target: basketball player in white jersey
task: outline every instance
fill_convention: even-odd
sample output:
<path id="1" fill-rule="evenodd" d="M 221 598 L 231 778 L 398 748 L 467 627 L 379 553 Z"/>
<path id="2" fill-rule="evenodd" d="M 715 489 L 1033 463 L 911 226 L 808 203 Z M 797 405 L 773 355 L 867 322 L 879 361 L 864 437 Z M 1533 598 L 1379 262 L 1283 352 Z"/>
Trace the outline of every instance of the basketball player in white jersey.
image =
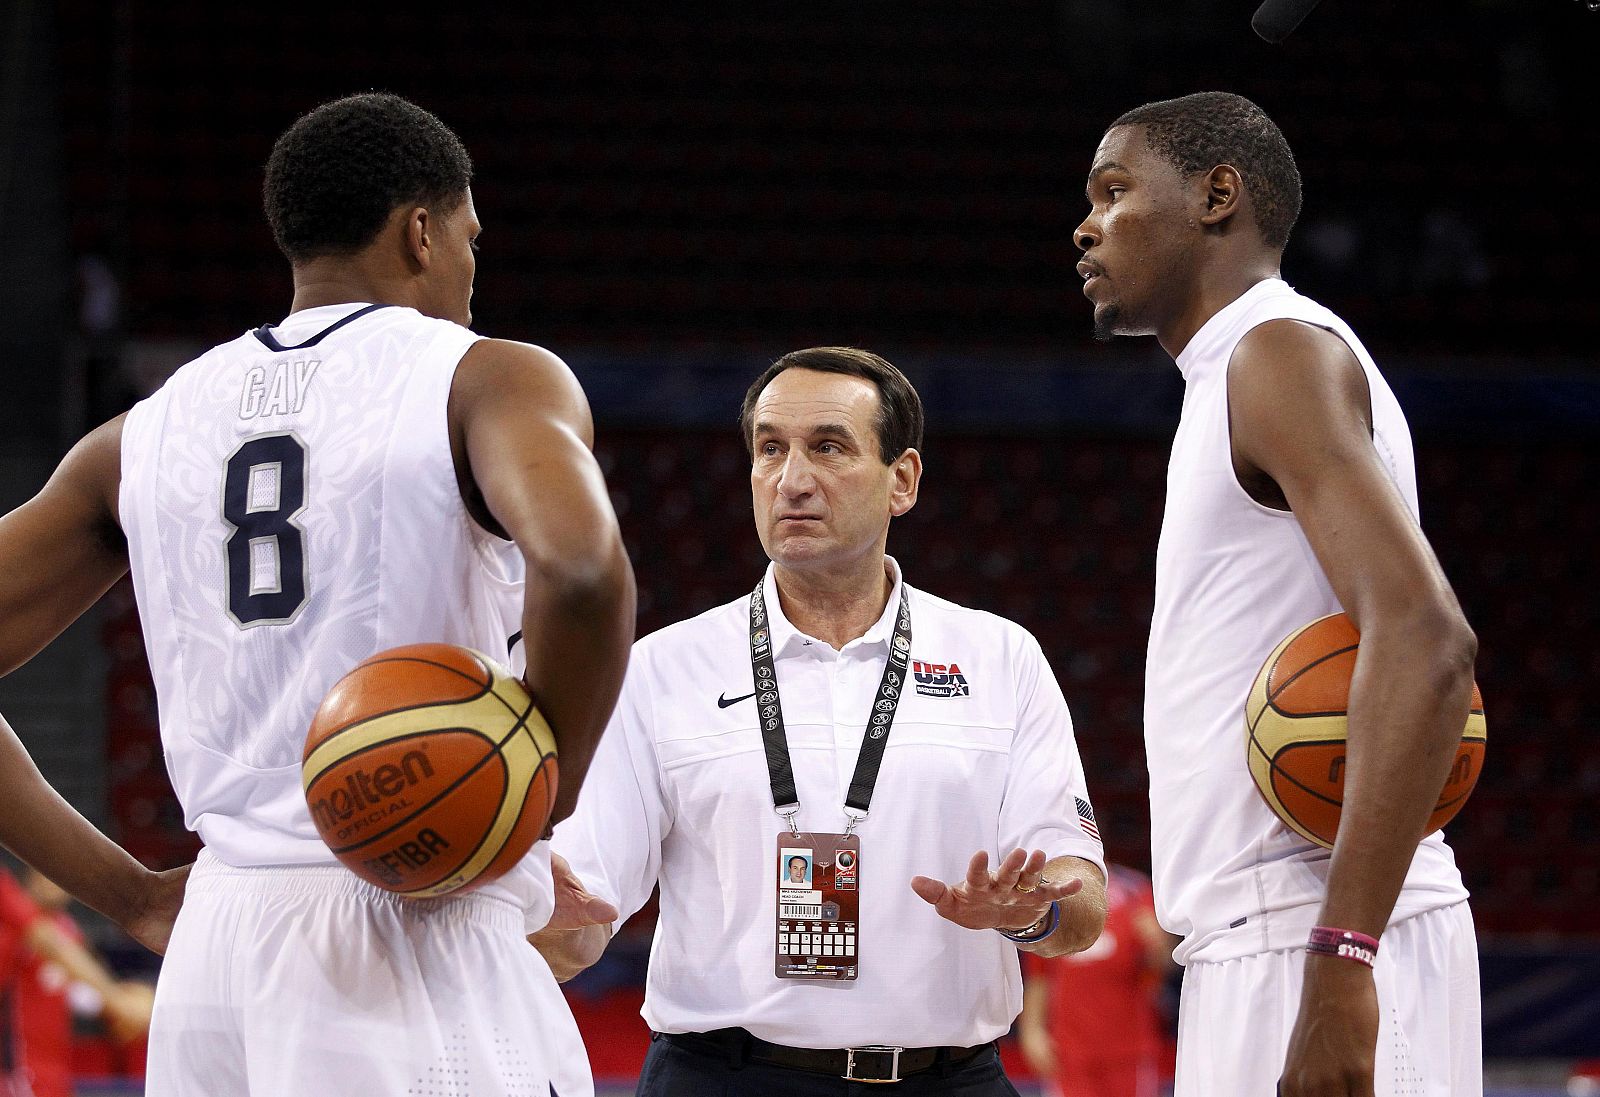
<path id="1" fill-rule="evenodd" d="M 1300 178 L 1282 133 L 1257 106 L 1235 95 L 1206 93 L 1140 107 L 1113 122 L 1096 151 L 1086 187 L 1092 210 L 1075 232 L 1097 335 L 1155 335 L 1183 373 L 1187 388 L 1169 470 L 1147 673 L 1146 734 L 1151 783 L 1155 896 L 1163 927 L 1184 937 L 1176 955 L 1185 965 L 1177 1073 L 1177 1097 L 1241 1097 L 1482 1093 L 1475 939 L 1460 876 L 1443 838 L 1423 833 L 1465 725 L 1476 642 L 1419 526 L 1411 438 L 1399 406 L 1366 350 L 1342 321 L 1280 280 L 1280 258 L 1300 205 Z M 1347 773 L 1341 828 L 1332 854 L 1299 838 L 1269 812 L 1247 773 L 1241 710 L 1256 672 L 1276 642 L 1303 623 L 1341 609 L 1352 617 L 1362 638 L 1350 701 Z"/>
<path id="2" fill-rule="evenodd" d="M 295 294 L 288 317 L 223 344 L 180 369 L 159 392 L 78 444 L 37 497 L 0 521 L 0 671 L 24 663 L 131 567 L 158 695 L 164 753 L 186 820 L 206 845 L 190 876 L 148 873 L 74 813 L 41 780 L 8 728 L 0 739 L 0 842 L 158 950 L 166 946 L 150 1042 L 149 1092 L 157 1097 L 281 1097 L 334 1087 L 360 1093 L 569 1097 L 591 1091 L 586 1059 L 559 989 L 525 936 L 548 921 L 552 905 L 548 844 L 541 842 L 513 872 L 465 896 L 406 901 L 368 886 L 335 862 L 316 834 L 300 789 L 299 760 L 309 720 L 323 693 L 359 659 L 397 644 L 440 640 L 526 660 L 526 681 L 559 738 L 562 771 L 554 818 L 568 815 L 619 688 L 635 618 L 632 574 L 596 461 L 586 398 L 560 359 L 537 347 L 477 337 L 468 329 L 478 224 L 469 189 L 471 164 L 457 137 L 432 115 L 394 95 L 360 95 L 326 104 L 297 121 L 277 142 L 266 170 L 266 206 L 275 236 L 293 266 Z"/>

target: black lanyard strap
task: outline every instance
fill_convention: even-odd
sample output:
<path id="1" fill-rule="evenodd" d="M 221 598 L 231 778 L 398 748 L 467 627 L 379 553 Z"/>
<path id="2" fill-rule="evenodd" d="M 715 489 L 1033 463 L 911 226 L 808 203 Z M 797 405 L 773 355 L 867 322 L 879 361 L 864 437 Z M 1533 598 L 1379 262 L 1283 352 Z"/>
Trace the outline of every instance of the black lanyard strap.
<path id="1" fill-rule="evenodd" d="M 756 586 L 750 601 L 750 647 L 753 679 L 774 805 L 777 812 L 790 820 L 791 828 L 799 806 L 777 682 L 763 581 Z M 889 653 L 876 693 L 847 796 L 846 807 L 866 817 L 906 677 L 912 636 L 908 592 L 903 582 Z"/>

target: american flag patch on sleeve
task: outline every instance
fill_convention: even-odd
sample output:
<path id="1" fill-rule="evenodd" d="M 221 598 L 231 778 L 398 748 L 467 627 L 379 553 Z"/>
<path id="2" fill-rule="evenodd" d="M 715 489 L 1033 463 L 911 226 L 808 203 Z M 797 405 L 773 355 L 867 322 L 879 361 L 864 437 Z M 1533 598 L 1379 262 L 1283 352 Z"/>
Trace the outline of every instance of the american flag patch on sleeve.
<path id="1" fill-rule="evenodd" d="M 1082 829 L 1097 841 L 1102 840 L 1097 824 L 1093 808 L 1085 798 L 1075 797 L 1076 810 Z"/>

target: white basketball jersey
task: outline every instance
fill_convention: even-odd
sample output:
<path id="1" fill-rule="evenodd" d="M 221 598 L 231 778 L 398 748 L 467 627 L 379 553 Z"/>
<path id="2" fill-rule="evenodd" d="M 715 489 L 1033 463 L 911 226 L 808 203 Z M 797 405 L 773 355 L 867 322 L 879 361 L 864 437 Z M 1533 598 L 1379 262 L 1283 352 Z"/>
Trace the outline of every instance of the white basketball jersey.
<path id="1" fill-rule="evenodd" d="M 1175 954 L 1180 961 L 1230 959 L 1246 954 L 1303 945 L 1323 899 L 1330 852 L 1307 842 L 1279 822 L 1260 797 L 1247 768 L 1242 708 L 1255 676 L 1273 646 L 1297 627 L 1341 608 L 1295 516 L 1257 504 L 1237 481 L 1231 454 L 1227 391 L 1228 364 L 1245 334 L 1266 321 L 1288 317 L 1324 328 L 1343 338 L 1362 365 L 1370 390 L 1376 450 L 1414 516 L 1418 510 L 1411 435 L 1399 405 L 1365 348 L 1339 317 L 1274 278 L 1259 283 L 1207 321 L 1176 359 L 1187 386 L 1169 465 L 1165 513 L 1157 557 L 1156 597 L 1148 655 L 1145 719 L 1151 790 L 1153 876 L 1161 925 L 1185 938 Z M 1393 916 L 1396 920 L 1466 898 L 1450 849 L 1436 832 L 1418 850 Z"/>
<path id="2" fill-rule="evenodd" d="M 187 823 L 219 859 L 237 867 L 331 863 L 334 858 L 315 832 L 302 792 L 299 760 L 313 713 L 331 685 L 367 656 L 396 645 L 436 641 L 469 646 L 505 662 L 520 624 L 523 561 L 515 546 L 481 531 L 461 500 L 450 449 L 446 407 L 455 368 L 477 334 L 407 308 L 348 304 L 308 309 L 220 346 L 179 369 L 161 389 L 130 411 L 123 428 L 120 511 L 158 703 L 164 756 Z M 548 845 L 541 842 L 523 866 L 485 888 L 548 918 L 550 899 Z"/>

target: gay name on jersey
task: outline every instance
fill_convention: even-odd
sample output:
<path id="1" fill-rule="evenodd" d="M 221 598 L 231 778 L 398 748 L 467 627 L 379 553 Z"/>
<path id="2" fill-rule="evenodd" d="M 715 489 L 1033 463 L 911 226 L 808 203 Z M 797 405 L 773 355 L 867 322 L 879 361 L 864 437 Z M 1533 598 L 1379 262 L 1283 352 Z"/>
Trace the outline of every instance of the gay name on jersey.
<path id="1" fill-rule="evenodd" d="M 302 410 L 312 380 L 322 361 L 313 359 L 293 362 L 281 361 L 270 366 L 252 366 L 246 371 L 240 397 L 239 417 L 246 420 L 265 416 L 297 413 Z"/>

